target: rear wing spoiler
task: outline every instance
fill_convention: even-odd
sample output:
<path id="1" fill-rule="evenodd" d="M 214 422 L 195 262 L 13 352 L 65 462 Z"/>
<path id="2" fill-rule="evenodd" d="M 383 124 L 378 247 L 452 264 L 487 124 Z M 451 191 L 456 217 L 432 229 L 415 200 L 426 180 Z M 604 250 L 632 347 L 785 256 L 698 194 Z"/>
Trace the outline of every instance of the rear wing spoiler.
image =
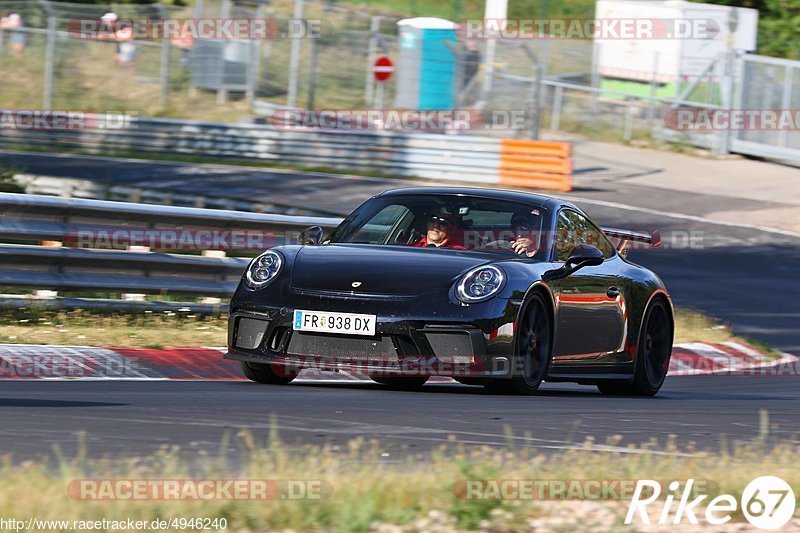
<path id="1" fill-rule="evenodd" d="M 651 233 L 635 231 L 631 230 L 614 228 L 605 228 L 600 228 L 606 236 L 618 240 L 617 251 L 621 253 L 625 252 L 630 241 L 649 244 L 653 248 L 659 247 L 662 242 L 659 231 L 655 231 Z"/>

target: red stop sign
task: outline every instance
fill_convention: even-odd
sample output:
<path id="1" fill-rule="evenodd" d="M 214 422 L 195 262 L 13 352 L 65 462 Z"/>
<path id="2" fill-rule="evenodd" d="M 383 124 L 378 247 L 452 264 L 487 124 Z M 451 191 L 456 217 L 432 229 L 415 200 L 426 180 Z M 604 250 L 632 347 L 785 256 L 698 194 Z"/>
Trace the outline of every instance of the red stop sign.
<path id="1" fill-rule="evenodd" d="M 376 59 L 372 69 L 376 80 L 380 82 L 385 82 L 390 78 L 394 71 L 394 65 L 390 58 L 386 56 L 381 56 Z"/>

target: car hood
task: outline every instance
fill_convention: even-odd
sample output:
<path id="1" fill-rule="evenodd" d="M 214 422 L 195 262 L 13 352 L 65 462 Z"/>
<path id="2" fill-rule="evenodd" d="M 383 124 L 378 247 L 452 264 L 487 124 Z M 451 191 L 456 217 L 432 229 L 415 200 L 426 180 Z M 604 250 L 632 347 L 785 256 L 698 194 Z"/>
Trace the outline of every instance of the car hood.
<path id="1" fill-rule="evenodd" d="M 294 262 L 291 274 L 291 284 L 298 289 L 379 294 L 411 295 L 423 293 L 438 288 L 448 289 L 457 278 L 471 268 L 492 262 L 483 256 L 451 250 L 435 250 L 422 248 L 366 245 L 333 244 L 321 246 L 305 246 L 299 250 Z M 353 283 L 360 283 L 356 288 Z"/>

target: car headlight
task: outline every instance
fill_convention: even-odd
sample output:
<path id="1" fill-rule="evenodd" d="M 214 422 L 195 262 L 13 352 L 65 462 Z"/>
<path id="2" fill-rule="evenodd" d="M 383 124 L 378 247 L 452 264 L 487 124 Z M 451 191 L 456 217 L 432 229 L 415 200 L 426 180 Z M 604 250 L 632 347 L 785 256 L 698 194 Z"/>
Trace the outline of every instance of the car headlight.
<path id="1" fill-rule="evenodd" d="M 246 281 L 248 286 L 253 289 L 258 289 L 263 287 L 270 283 L 279 273 L 283 264 L 283 258 L 278 252 L 272 251 L 268 251 L 253 260 L 248 267 L 246 274 Z"/>
<path id="2" fill-rule="evenodd" d="M 472 270 L 463 276 L 457 286 L 456 292 L 459 300 L 465 303 L 476 303 L 485 301 L 495 296 L 501 289 L 505 280 L 505 276 L 499 268 L 492 266 L 484 266 Z"/>

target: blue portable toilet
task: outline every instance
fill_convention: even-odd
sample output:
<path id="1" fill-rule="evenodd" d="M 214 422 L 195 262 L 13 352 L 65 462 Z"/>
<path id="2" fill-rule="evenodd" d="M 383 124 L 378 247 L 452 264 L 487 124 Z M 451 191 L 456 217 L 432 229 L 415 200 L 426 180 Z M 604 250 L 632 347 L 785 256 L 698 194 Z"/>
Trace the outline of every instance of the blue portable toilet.
<path id="1" fill-rule="evenodd" d="M 395 105 L 399 108 L 422 110 L 454 110 L 456 99 L 456 55 L 447 44 L 457 42 L 456 24 L 445 19 L 426 17 L 399 20 L 399 56 L 397 74 Z"/>

